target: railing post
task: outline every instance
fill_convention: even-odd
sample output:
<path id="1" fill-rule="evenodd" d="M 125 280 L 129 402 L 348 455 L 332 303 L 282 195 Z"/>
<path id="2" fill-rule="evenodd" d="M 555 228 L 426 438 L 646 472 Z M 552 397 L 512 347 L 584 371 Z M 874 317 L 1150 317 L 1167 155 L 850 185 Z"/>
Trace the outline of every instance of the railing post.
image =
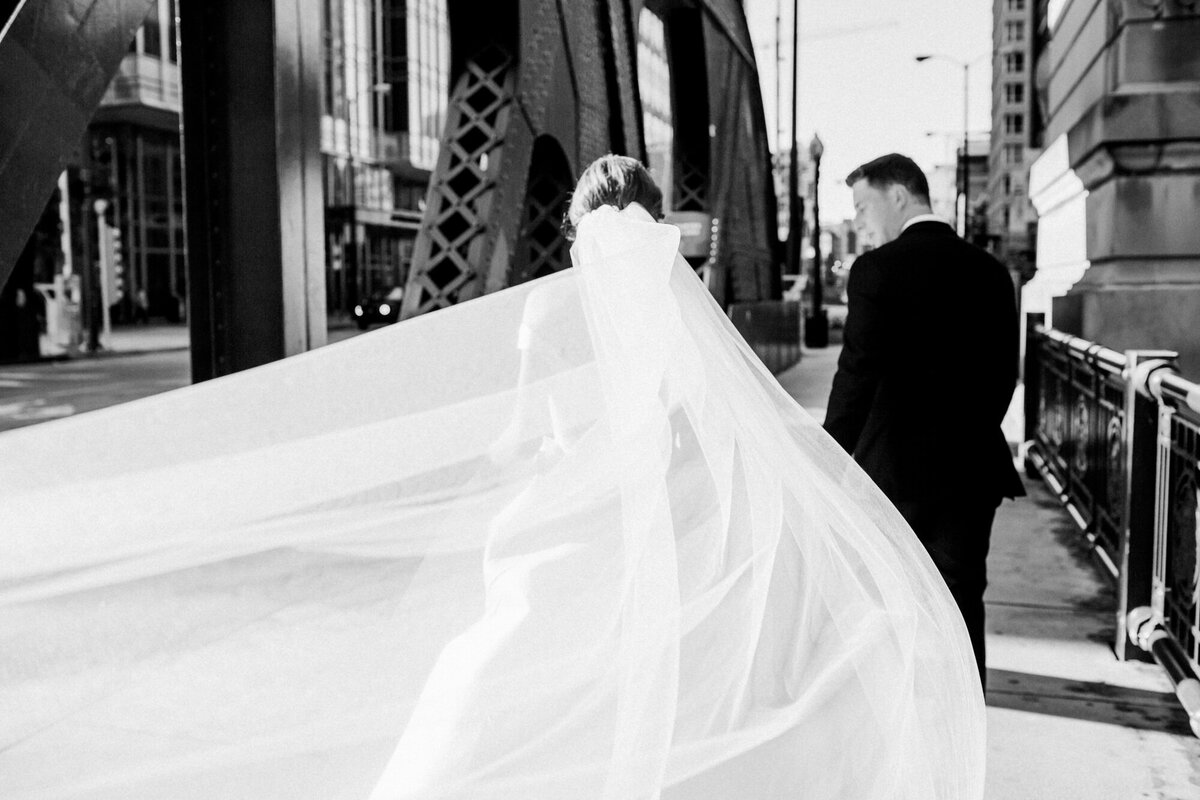
<path id="1" fill-rule="evenodd" d="M 1147 381 L 1152 372 L 1165 367 L 1174 367 L 1177 354 L 1169 351 L 1126 350 L 1127 365 L 1124 374 L 1124 496 L 1118 569 L 1115 652 L 1119 660 L 1127 659 L 1127 613 L 1134 608 L 1151 605 L 1154 569 L 1155 515 L 1158 473 L 1158 404 L 1147 391 Z M 1151 660 L 1142 649 L 1132 649 L 1132 654 L 1143 660 Z"/>
<path id="2" fill-rule="evenodd" d="M 1041 342 L 1036 332 L 1037 326 L 1044 324 L 1045 313 L 1030 313 L 1025 316 L 1026 325 L 1025 332 L 1025 350 L 1023 371 L 1024 441 L 1027 450 L 1036 440 L 1036 434 L 1041 421 L 1039 417 L 1039 402 L 1042 389 L 1040 364 L 1041 354 Z M 1027 475 L 1034 476 L 1036 471 L 1031 465 L 1026 454 L 1025 470 Z"/>

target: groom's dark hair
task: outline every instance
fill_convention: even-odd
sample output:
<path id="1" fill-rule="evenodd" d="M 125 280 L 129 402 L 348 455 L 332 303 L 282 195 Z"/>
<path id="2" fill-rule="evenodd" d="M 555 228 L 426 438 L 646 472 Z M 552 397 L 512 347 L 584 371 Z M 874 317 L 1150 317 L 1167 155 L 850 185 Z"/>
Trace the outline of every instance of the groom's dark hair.
<path id="1" fill-rule="evenodd" d="M 846 179 L 846 184 L 852 187 L 857 181 L 865 179 L 872 188 L 881 189 L 889 185 L 896 184 L 904 186 L 913 196 L 927 205 L 930 204 L 929 187 L 924 173 L 911 158 L 897 153 L 890 153 L 863 164 L 853 171 Z"/>
<path id="2" fill-rule="evenodd" d="M 584 170 L 573 192 L 562 227 L 563 236 L 573 241 L 576 227 L 585 214 L 604 205 L 611 205 L 622 210 L 631 203 L 636 202 L 643 206 L 656 220 L 662 217 L 662 192 L 641 162 L 631 157 L 609 154 L 596 159 Z"/>

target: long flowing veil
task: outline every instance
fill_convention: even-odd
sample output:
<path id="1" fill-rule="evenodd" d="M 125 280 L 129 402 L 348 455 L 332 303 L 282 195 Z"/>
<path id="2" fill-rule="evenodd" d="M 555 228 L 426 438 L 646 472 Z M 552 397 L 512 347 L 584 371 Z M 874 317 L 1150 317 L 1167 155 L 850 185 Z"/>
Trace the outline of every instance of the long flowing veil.
<path id="1" fill-rule="evenodd" d="M 984 733 L 982 698 L 966 632 L 949 593 L 908 526 L 848 456 L 779 388 L 677 253 L 678 233 L 635 206 L 594 211 L 581 222 L 570 270 L 275 364 L 112 408 L 0 435 L 0 797 L 17 798 L 471 798 L 671 798 L 977 798 L 982 796 Z"/>

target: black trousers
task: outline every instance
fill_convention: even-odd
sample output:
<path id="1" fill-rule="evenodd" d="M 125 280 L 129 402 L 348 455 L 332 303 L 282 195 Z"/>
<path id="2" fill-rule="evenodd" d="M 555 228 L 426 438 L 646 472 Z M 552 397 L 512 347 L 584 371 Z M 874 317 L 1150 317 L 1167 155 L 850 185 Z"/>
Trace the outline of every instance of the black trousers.
<path id="1" fill-rule="evenodd" d="M 986 661 L 983 596 L 987 585 L 986 559 L 989 549 L 991 531 L 999 499 L 945 498 L 932 501 L 900 501 L 896 505 L 927 550 L 954 597 L 966 624 L 978 666 L 982 686 L 986 691 Z"/>

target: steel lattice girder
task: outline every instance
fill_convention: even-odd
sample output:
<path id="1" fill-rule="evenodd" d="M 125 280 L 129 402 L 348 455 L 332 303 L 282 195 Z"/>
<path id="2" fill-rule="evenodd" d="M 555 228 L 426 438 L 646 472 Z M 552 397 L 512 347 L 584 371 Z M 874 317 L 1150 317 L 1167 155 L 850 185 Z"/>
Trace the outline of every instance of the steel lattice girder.
<path id="1" fill-rule="evenodd" d="M 636 23 L 643 3 L 606 0 L 567 3 L 562 0 L 511 0 L 497 3 L 484 13 L 473 3 L 449 3 L 454 79 L 447 120 L 409 275 L 402 316 L 409 317 L 509 286 L 566 265 L 565 244 L 553 240 L 570 181 L 538 153 L 562 152 L 572 177 L 597 156 L 614 151 L 645 157 L 640 108 L 636 87 Z M 644 4 L 661 16 L 679 12 L 689 23 L 673 44 L 681 61 L 704 70 L 700 96 L 687 101 L 686 128 L 677 136 L 680 191 L 688 206 L 721 217 L 718 298 L 726 302 L 778 297 L 779 277 L 775 262 L 775 205 L 764 114 L 745 14 L 737 0 L 667 1 Z"/>
<path id="2" fill-rule="evenodd" d="M 154 0 L 27 0 L 15 4 L 15 14 L 0 17 L 0 187 L 0 288 L 6 282 L 21 251 L 56 184 L 58 177 L 79 151 L 87 126 Z"/>
<path id="3" fill-rule="evenodd" d="M 637 15 L 643 5 L 635 0 L 505 0 L 487 5 L 449 0 L 454 93 L 410 274 L 405 317 L 502 288 L 562 262 L 544 224 L 561 204 L 545 195 L 546 169 L 534 160 L 535 141 L 549 136 L 565 156 L 571 176 L 604 152 L 624 152 L 645 158 L 635 72 Z M 40 111 L 0 117 L 0 175 L 7 189 L 0 197 L 0 279 L 6 276 L 60 170 L 73 153 L 91 115 L 152 2 L 27 0 L 5 29 L 0 44 L 0 85 L 6 106 Z M 725 302 L 777 295 L 773 250 L 774 205 L 763 110 L 744 12 L 737 0 L 649 0 L 652 10 L 687 8 L 701 12 L 703 33 L 676 46 L 703 50 L 709 108 L 722 111 L 689 123 L 689 132 L 710 136 L 707 162 L 688 180 L 691 198 L 720 219 L 720 268 L 726 272 L 715 292 Z M 270 333 L 272 353 L 257 353 L 245 365 L 311 346 L 318 308 L 312 264 L 301 269 L 306 287 L 280 298 L 285 308 Z M 215 359 L 261 337 L 231 336 L 254 311 L 229 305 L 230 286 L 213 284 L 194 303 L 214 305 L 205 326 L 195 327 L 193 339 Z M 215 218 L 190 222 L 193 263 L 206 262 L 219 249 L 223 228 Z M 206 176 L 220 182 L 220 164 L 194 164 L 199 150 L 189 146 L 189 186 Z M 283 59 L 301 66 L 300 106 L 313 78 L 311 60 Z M 200 202 L 212 217 L 215 189 L 189 199 L 189 216 Z M 212 74 L 230 69 L 229 54 L 203 53 L 206 61 L 217 55 Z M 185 106 L 203 107 L 188 79 L 185 58 Z M 310 224 L 311 197 L 289 205 Z M 296 276 L 281 275 L 269 282 L 281 290 L 296 283 Z M 262 283 L 252 281 L 232 294 L 242 295 Z M 527 252 L 535 226 L 538 253 Z M 315 157 L 304 160 L 304 174 L 316 165 Z M 192 280 L 195 292 L 213 281 Z M 214 363 L 213 374 L 236 367 Z"/>

